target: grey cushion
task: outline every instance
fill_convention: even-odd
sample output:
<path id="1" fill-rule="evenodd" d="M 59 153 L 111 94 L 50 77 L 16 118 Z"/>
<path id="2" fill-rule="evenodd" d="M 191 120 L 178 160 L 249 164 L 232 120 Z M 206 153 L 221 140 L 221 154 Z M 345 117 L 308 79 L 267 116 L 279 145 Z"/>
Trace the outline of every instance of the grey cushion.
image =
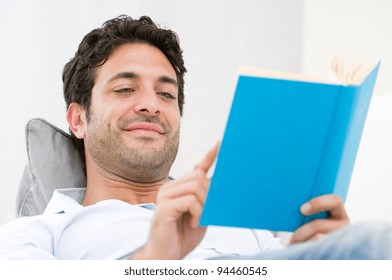
<path id="1" fill-rule="evenodd" d="M 31 119 L 26 126 L 26 142 L 28 158 L 28 163 L 25 169 L 19 188 L 17 196 L 17 216 L 30 216 L 43 213 L 55 189 L 78 187 L 86 187 L 86 177 L 83 168 L 83 163 L 77 150 L 74 145 L 70 135 L 46 121 L 42 119 Z"/>

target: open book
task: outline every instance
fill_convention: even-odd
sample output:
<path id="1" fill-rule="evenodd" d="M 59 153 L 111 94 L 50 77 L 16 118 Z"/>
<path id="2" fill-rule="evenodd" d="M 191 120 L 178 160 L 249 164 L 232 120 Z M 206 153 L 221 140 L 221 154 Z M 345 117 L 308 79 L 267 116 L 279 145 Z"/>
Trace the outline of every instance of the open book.
<path id="1" fill-rule="evenodd" d="M 368 109 L 380 64 L 370 67 L 364 67 L 357 64 L 345 73 L 340 60 L 335 59 L 331 66 L 338 79 L 338 82 L 312 78 L 297 74 L 247 68 L 241 68 L 231 109 L 201 220 L 201 225 L 214 225 L 266 229 L 276 231 L 293 231 L 311 219 L 327 217 L 327 212 L 305 218 L 299 211 L 301 205 L 314 197 L 332 193 L 340 196 L 345 201 Z"/>

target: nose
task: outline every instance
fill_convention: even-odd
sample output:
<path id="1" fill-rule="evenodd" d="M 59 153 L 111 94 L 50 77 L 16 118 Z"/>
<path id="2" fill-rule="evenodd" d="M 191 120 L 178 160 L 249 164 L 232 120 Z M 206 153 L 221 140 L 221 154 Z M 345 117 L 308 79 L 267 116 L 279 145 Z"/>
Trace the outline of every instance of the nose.
<path id="1" fill-rule="evenodd" d="M 155 115 L 159 114 L 161 110 L 160 105 L 160 103 L 157 95 L 154 90 L 150 90 L 148 91 L 144 91 L 140 92 L 139 97 L 137 101 L 137 103 L 135 107 L 135 112 L 140 114 L 151 115 Z"/>

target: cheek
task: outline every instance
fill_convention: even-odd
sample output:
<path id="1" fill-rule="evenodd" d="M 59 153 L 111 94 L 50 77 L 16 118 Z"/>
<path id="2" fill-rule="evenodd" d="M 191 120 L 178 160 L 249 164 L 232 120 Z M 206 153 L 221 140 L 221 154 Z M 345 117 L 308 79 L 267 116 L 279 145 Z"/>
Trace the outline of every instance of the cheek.
<path id="1" fill-rule="evenodd" d="M 168 119 L 173 130 L 179 130 L 181 121 L 181 118 L 179 110 L 174 110 L 168 115 Z"/>
<path id="2" fill-rule="evenodd" d="M 106 93 L 99 89 L 94 91 L 94 88 L 92 94 L 91 107 L 91 111 L 96 117 L 100 119 L 106 123 L 109 123 L 118 118 L 126 112 L 127 108 L 129 108 L 129 104 L 128 104 L 122 100 L 118 100 L 111 95 Z"/>
<path id="3" fill-rule="evenodd" d="M 107 123 L 114 123 L 120 119 L 125 115 L 127 115 L 127 113 L 129 109 L 129 107 L 126 102 L 120 102 L 112 103 L 114 102 L 109 103 L 109 101 L 106 105 L 105 103 L 104 106 L 100 108 L 100 115 L 103 121 Z"/>

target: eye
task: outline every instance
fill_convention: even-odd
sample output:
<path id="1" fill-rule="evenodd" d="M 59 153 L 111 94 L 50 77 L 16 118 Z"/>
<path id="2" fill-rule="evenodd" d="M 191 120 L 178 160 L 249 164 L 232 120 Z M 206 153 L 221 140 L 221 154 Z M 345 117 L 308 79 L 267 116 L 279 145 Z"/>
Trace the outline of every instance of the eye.
<path id="1" fill-rule="evenodd" d="M 135 90 L 131 88 L 123 88 L 119 89 L 113 91 L 116 93 L 123 94 L 126 94 L 133 93 Z"/>
<path id="2" fill-rule="evenodd" d="M 176 98 L 173 94 L 166 92 L 158 92 L 158 96 L 159 95 L 167 99 L 171 99 L 175 100 Z"/>

